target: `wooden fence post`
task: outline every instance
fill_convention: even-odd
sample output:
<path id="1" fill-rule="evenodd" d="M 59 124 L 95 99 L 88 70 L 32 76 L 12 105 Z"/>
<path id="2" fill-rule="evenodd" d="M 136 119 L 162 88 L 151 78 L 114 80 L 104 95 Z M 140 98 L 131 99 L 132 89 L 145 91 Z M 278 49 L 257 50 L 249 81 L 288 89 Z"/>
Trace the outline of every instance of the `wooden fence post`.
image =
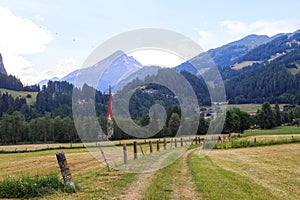
<path id="1" fill-rule="evenodd" d="M 149 141 L 150 153 L 154 152 L 153 151 L 152 145 L 152 141 Z"/>
<path id="2" fill-rule="evenodd" d="M 201 137 L 199 135 L 198 139 L 198 143 L 201 144 Z"/>
<path id="3" fill-rule="evenodd" d="M 195 144 L 198 144 L 198 141 L 196 136 L 193 140 L 195 140 Z"/>
<path id="4" fill-rule="evenodd" d="M 156 141 L 157 147 L 157 151 L 160 151 L 160 145 L 159 140 Z"/>
<path id="5" fill-rule="evenodd" d="M 177 139 L 175 137 L 175 148 L 177 148 Z"/>
<path id="6" fill-rule="evenodd" d="M 72 179 L 72 177 L 66 158 L 64 152 L 59 152 L 55 154 L 58 162 L 64 182 L 65 185 L 70 188 L 75 189 L 75 185 Z"/>
<path id="7" fill-rule="evenodd" d="M 183 138 L 180 139 L 181 147 L 183 147 Z"/>
<path id="8" fill-rule="evenodd" d="M 134 159 L 137 159 L 137 142 L 135 141 L 133 142 L 134 152 Z"/>
<path id="9" fill-rule="evenodd" d="M 126 144 L 123 144 L 123 150 L 124 160 L 124 164 L 127 164 L 127 149 Z"/>
<path id="10" fill-rule="evenodd" d="M 99 144 L 99 148 L 103 158 L 105 162 L 108 169 L 108 171 L 110 171 L 110 167 L 108 163 L 104 153 L 102 149 L 100 142 Z"/>
<path id="11" fill-rule="evenodd" d="M 254 145 L 256 145 L 256 136 L 254 139 Z"/>
<path id="12" fill-rule="evenodd" d="M 164 138 L 164 150 L 166 150 L 166 144 L 167 146 L 166 138 Z"/>
<path id="13" fill-rule="evenodd" d="M 142 144 L 140 144 L 140 148 L 143 156 L 144 156 L 144 152 L 142 146 Z"/>

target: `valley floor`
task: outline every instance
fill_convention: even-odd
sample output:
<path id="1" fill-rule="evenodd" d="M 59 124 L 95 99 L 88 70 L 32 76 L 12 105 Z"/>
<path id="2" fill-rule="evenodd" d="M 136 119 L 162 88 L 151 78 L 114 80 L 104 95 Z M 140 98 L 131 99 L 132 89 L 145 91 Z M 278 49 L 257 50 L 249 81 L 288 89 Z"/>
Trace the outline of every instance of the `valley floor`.
<path id="1" fill-rule="evenodd" d="M 300 144 L 286 144 L 272 146 L 223 150 L 214 150 L 207 156 L 203 158 L 199 157 L 199 147 L 193 145 L 194 149 L 189 150 L 175 162 L 167 167 L 154 172 L 138 174 L 128 173 L 114 170 L 108 173 L 104 166 L 96 160 L 84 149 L 74 149 L 64 150 L 66 154 L 73 176 L 74 182 L 79 186 L 80 191 L 74 194 L 63 193 L 59 193 L 43 197 L 42 199 L 299 199 L 300 193 Z M 57 150 L 50 150 L 48 151 L 11 154 L 0 154 L 0 179 L 10 176 L 30 175 L 28 176 L 47 174 L 51 172 L 59 174 L 59 169 L 56 161 L 55 154 Z"/>

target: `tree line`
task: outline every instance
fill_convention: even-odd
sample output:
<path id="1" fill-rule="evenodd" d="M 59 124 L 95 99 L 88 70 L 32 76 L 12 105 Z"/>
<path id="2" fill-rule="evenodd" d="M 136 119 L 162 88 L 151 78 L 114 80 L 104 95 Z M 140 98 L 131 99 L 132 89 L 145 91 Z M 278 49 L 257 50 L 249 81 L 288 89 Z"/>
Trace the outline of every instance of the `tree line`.
<path id="1" fill-rule="evenodd" d="M 92 96 L 89 94 L 95 94 L 95 108 L 98 121 L 105 133 L 106 129 L 106 118 L 108 95 L 96 90 L 88 85 L 84 85 L 79 89 L 66 82 L 54 82 L 50 81 L 47 86 L 43 87 L 38 93 L 35 105 L 27 105 L 25 99 L 21 98 L 14 98 L 7 93 L 0 95 L 0 144 L 7 144 L 31 143 L 44 142 L 79 142 L 80 140 L 74 124 L 72 112 L 72 96 L 74 92 L 79 93 L 83 96 Z M 211 118 L 200 115 L 184 119 L 181 118 L 181 110 L 175 97 L 164 100 L 165 96 L 168 92 L 167 89 L 157 85 L 145 86 L 144 89 L 154 88 L 162 93 L 159 100 L 155 99 L 155 94 L 149 94 L 138 89 L 131 99 L 130 106 L 130 111 L 136 124 L 143 126 L 150 124 L 150 117 L 147 113 L 153 104 L 163 102 L 167 113 L 166 123 L 163 127 L 154 137 L 171 137 L 175 136 L 182 123 L 191 122 L 188 124 L 198 123 L 197 135 L 198 134 L 206 134 L 211 122 Z M 294 106 L 286 107 L 282 112 L 277 105 L 271 109 L 269 103 L 264 103 L 258 111 L 256 115 L 252 116 L 238 109 L 227 110 L 223 132 L 242 132 L 251 127 L 258 127 L 266 129 L 286 123 L 300 124 L 300 107 Z M 115 122 L 113 139 L 128 139 L 132 137 L 121 130 Z M 92 135 L 98 130 L 92 130 L 90 125 L 87 123 L 82 125 L 83 130 L 89 130 Z M 190 78 L 196 86 L 200 87 L 203 83 L 197 79 Z M 80 113 L 84 114 L 86 109 L 85 104 L 83 104 L 77 109 L 81 109 Z M 146 106 L 140 101 L 139 95 L 142 95 Z M 159 123 L 161 119 L 157 118 L 154 125 Z M 183 72 L 186 77 L 191 76 L 189 73 Z M 136 109 L 137 105 L 141 109 Z M 128 119 L 123 119 L 124 123 Z"/>
<path id="2" fill-rule="evenodd" d="M 26 122 L 25 117 L 24 117 L 20 111 L 16 111 L 11 114 L 4 114 L 0 121 L 0 144 L 15 144 L 30 143 L 53 142 L 79 142 L 80 140 L 78 137 L 73 121 L 70 117 L 63 117 L 58 116 L 52 119 L 50 113 L 46 113 L 45 117 L 38 117 Z"/>
<path id="3" fill-rule="evenodd" d="M 20 111 L 15 111 L 11 114 L 4 113 L 0 121 L 0 144 L 9 144 L 57 142 L 80 142 L 80 138 L 76 130 L 73 119 L 68 116 L 62 117 L 61 116 L 51 117 L 51 113 L 46 112 L 44 116 L 34 118 L 28 121 Z M 229 133 L 234 132 L 241 133 L 250 128 L 256 128 L 269 129 L 280 125 L 284 123 L 295 124 L 300 125 L 300 107 L 288 107 L 281 111 L 277 103 L 273 109 L 270 104 L 271 103 L 265 102 L 255 115 L 251 116 L 248 113 L 236 108 L 231 109 L 226 112 L 225 122 L 223 130 L 223 133 Z M 182 123 L 181 119 L 181 109 L 177 106 L 167 108 L 167 116 L 166 123 L 160 131 L 152 137 L 174 137 L 176 134 L 181 124 L 189 121 L 193 123 L 196 122 L 194 118 L 186 119 Z M 198 125 L 197 134 L 206 134 L 210 124 L 211 119 L 200 116 L 198 119 Z M 114 125 L 114 134 L 112 140 L 129 139 L 134 138 L 121 130 L 115 122 Z M 141 118 L 133 121 L 141 126 L 147 126 L 150 122 L 150 118 L 148 114 L 143 114 Z M 93 130 L 91 124 L 86 123 L 80 125 L 82 129 L 92 134 L 97 133 L 97 130 Z M 104 132 L 106 132 L 106 116 L 98 116 L 98 122 Z M 123 119 L 124 124 L 129 119 Z"/>
<path id="4" fill-rule="evenodd" d="M 80 138 L 77 133 L 73 119 L 68 116 L 62 117 L 61 116 L 51 117 L 51 113 L 47 112 L 41 117 L 37 117 L 27 121 L 23 114 L 19 111 L 15 111 L 11 114 L 4 113 L 0 121 L 0 143 L 5 144 L 39 143 L 48 143 L 57 142 L 61 143 L 74 142 L 80 142 Z M 174 137 L 176 134 L 181 123 L 181 112 L 179 106 L 176 106 L 167 108 L 167 116 L 166 123 L 158 133 L 151 137 Z M 85 123 L 80 124 L 80 128 L 86 132 L 86 136 L 91 135 L 92 139 L 99 130 L 95 130 L 94 121 L 92 120 L 84 120 Z M 116 123 L 114 123 L 114 134 L 111 140 L 130 139 L 135 138 L 120 129 Z M 205 134 L 209 125 L 209 120 L 200 117 L 199 124 L 198 134 Z M 140 119 L 133 121 L 140 126 L 147 126 L 150 122 L 150 118 L 148 114 L 144 114 Z M 104 133 L 106 132 L 107 117 L 102 115 L 103 116 L 98 116 L 98 122 Z M 123 118 L 120 123 L 126 123 L 130 119 Z M 193 118 L 188 120 L 194 120 Z"/>
<path id="5" fill-rule="evenodd" d="M 275 127 L 280 126 L 283 124 L 290 125 L 300 125 L 300 106 L 293 106 L 295 105 L 285 106 L 282 110 L 277 103 L 272 109 L 270 102 L 264 102 L 261 107 L 256 114 L 251 116 L 246 112 L 239 110 L 241 109 L 235 108 L 231 109 L 226 112 L 225 122 L 223 132 L 228 133 L 234 132 L 238 133 L 242 133 L 246 130 L 251 128 L 271 129 Z"/>

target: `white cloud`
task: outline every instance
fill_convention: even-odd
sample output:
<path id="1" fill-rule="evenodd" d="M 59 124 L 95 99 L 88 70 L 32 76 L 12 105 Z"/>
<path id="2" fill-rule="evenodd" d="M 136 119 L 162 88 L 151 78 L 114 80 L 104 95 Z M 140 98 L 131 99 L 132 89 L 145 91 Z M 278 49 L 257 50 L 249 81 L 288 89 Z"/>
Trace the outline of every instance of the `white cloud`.
<path id="1" fill-rule="evenodd" d="M 216 40 L 216 36 L 215 34 L 208 31 L 201 30 L 197 30 L 198 34 L 199 34 L 200 38 L 198 41 L 198 43 L 204 50 L 208 50 L 210 48 L 217 47 Z"/>
<path id="2" fill-rule="evenodd" d="M 37 73 L 35 69 L 33 69 L 34 65 L 33 63 L 23 57 L 25 55 L 30 55 L 40 53 L 44 51 L 47 45 L 51 42 L 53 38 L 50 32 L 44 29 L 30 20 L 22 17 L 16 16 L 12 13 L 10 9 L 0 6 L 0 25 L 1 29 L 0 34 L 0 52 L 3 56 L 5 66 L 8 73 L 15 75 L 21 78 L 21 80 L 28 83 L 33 83 L 30 79 L 34 77 Z M 33 73 L 31 77 L 29 72 Z"/>
<path id="3" fill-rule="evenodd" d="M 75 70 L 80 68 L 80 64 L 79 63 L 76 59 L 72 58 L 66 58 L 68 57 L 59 59 L 56 65 L 56 67 L 54 71 L 49 70 L 49 71 L 44 72 L 44 75 L 48 78 L 53 78 L 55 76 L 59 78 L 61 78 L 71 72 Z"/>
<path id="4" fill-rule="evenodd" d="M 77 60 L 73 58 L 68 58 L 67 57 L 59 59 L 56 65 L 57 66 L 52 68 L 55 70 L 47 70 L 40 73 L 37 77 L 33 83 L 35 83 L 34 84 L 46 79 L 50 79 L 55 77 L 60 78 L 64 77 L 65 76 L 75 70 L 80 69 L 80 65 L 78 61 Z"/>
<path id="5" fill-rule="evenodd" d="M 44 18 L 40 15 L 36 15 L 35 14 L 34 19 L 39 22 L 43 22 L 44 20 Z"/>
<path id="6" fill-rule="evenodd" d="M 264 35 L 272 36 L 279 33 L 290 33 L 295 31 L 300 28 L 300 20 L 285 20 L 273 21 L 261 20 L 250 22 L 246 22 L 235 20 L 223 20 L 216 26 L 217 28 L 215 29 L 218 34 L 210 31 L 196 29 L 196 30 L 200 37 L 198 41 L 199 45 L 206 50 L 224 45 L 230 42 L 235 41 L 244 37 L 251 34 Z"/>
<path id="7" fill-rule="evenodd" d="M 272 36 L 278 33 L 287 33 L 292 32 L 299 28 L 300 24 L 300 21 L 289 21 L 285 20 L 273 21 L 267 21 L 261 20 L 248 23 L 240 21 L 229 20 L 225 20 L 220 22 L 221 27 L 224 32 L 232 36 L 241 37 L 251 34 L 265 35 Z"/>
<path id="8" fill-rule="evenodd" d="M 173 67 L 178 65 L 185 61 L 181 58 L 179 56 L 172 52 L 167 51 L 163 49 L 157 49 L 153 48 L 155 49 L 140 49 L 136 51 L 134 51 L 128 54 L 130 56 L 132 56 L 139 61 L 142 65 L 147 66 L 152 66 L 150 65 L 165 67 Z"/>

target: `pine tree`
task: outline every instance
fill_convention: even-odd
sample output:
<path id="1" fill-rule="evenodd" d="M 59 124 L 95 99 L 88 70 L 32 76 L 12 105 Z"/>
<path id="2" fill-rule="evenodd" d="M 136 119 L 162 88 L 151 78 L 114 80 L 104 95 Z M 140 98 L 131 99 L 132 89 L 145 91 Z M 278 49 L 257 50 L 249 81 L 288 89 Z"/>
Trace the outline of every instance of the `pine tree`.
<path id="1" fill-rule="evenodd" d="M 172 113 L 171 118 L 170 116 L 169 124 L 168 128 L 169 128 L 172 134 L 172 136 L 175 136 L 177 132 L 180 125 L 180 118 L 178 114 L 176 113 Z"/>
<path id="2" fill-rule="evenodd" d="M 258 120 L 259 126 L 263 129 L 270 129 L 276 126 L 274 113 L 271 107 L 269 102 L 264 102 L 262 106 L 261 110 L 259 110 L 258 115 Z"/>
<path id="3" fill-rule="evenodd" d="M 234 126 L 233 122 L 234 124 L 233 120 L 234 122 L 233 118 L 231 109 L 230 111 L 229 109 L 226 113 L 224 126 L 223 131 L 226 132 L 230 133 L 232 131 L 232 127 Z"/>
<path id="4" fill-rule="evenodd" d="M 277 102 L 274 108 L 275 116 L 275 122 L 277 126 L 281 126 L 282 122 L 281 117 L 280 108 Z"/>

